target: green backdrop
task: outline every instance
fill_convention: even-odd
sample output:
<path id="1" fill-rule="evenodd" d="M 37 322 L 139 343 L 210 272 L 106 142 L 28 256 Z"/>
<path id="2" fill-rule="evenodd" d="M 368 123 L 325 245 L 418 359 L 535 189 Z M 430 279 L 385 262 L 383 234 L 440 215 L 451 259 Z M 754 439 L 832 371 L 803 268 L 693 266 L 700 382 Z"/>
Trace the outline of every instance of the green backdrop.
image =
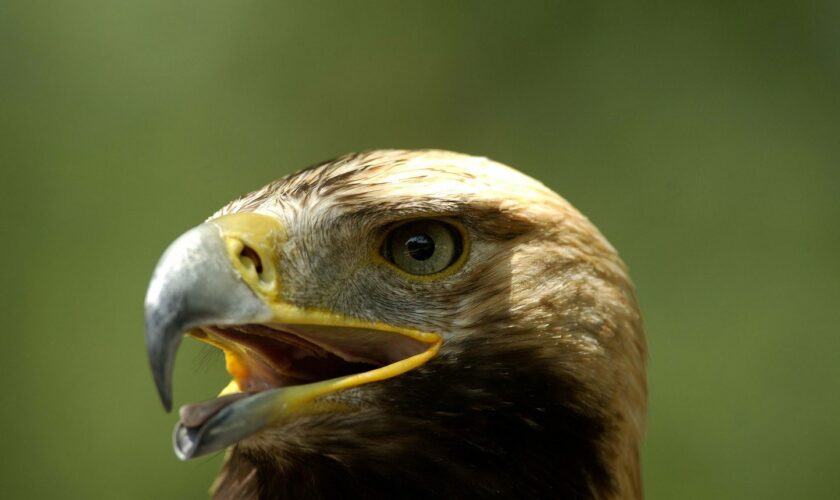
<path id="1" fill-rule="evenodd" d="M 768 498 L 837 498 L 840 493 L 840 302 L 840 2 L 812 1 L 535 2 L 105 1 L 0 0 L 0 184 L 2 188 L 2 420 L 0 494 L 3 498 L 201 499 L 221 462 L 218 456 L 181 464 L 169 449 L 174 416 L 162 412 L 148 372 L 143 344 L 142 301 L 152 268 L 168 242 L 230 199 L 291 171 L 346 152 L 382 147 L 438 147 L 489 156 L 538 177 L 573 202 L 603 230 L 630 265 L 644 310 L 650 347 L 650 416 L 643 462 L 649 499 Z M 226 382 L 221 356 L 187 341 L 175 375 L 176 404 L 211 396 Z"/>

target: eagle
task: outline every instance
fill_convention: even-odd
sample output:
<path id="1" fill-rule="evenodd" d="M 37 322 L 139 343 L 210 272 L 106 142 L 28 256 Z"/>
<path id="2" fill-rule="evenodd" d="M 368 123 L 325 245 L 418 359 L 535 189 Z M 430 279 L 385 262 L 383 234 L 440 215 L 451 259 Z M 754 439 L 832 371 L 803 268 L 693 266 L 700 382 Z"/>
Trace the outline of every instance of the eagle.
<path id="1" fill-rule="evenodd" d="M 145 301 L 146 343 L 154 382 L 166 411 L 172 408 L 172 369 L 181 339 L 186 335 L 222 350 L 231 381 L 216 398 L 181 406 L 173 437 L 175 454 L 184 460 L 226 450 L 225 463 L 210 492 L 216 499 L 456 499 L 489 498 L 642 499 L 640 451 L 646 419 L 646 344 L 633 284 L 615 249 L 586 217 L 548 187 L 512 168 L 485 158 L 435 150 L 378 150 L 344 156 L 294 173 L 233 201 L 176 240 L 164 252 L 153 273 Z"/>

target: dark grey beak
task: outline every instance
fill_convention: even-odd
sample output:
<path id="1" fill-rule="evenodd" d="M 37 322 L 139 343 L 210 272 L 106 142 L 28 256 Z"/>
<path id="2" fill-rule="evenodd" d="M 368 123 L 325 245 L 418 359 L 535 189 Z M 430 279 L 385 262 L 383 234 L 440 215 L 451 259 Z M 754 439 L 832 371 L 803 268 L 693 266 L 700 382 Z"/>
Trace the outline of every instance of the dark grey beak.
<path id="1" fill-rule="evenodd" d="M 172 376 L 177 349 L 185 332 L 201 326 L 238 324 L 267 321 L 272 315 L 270 308 L 258 298 L 233 267 L 222 236 L 221 228 L 211 221 L 190 230 L 175 240 L 164 253 L 154 271 L 145 300 L 145 314 L 146 342 L 151 369 L 159 395 L 165 409 L 170 412 L 172 405 Z"/>
<path id="2" fill-rule="evenodd" d="M 223 449 L 249 436 L 265 427 L 285 409 L 285 389 L 280 388 L 253 394 L 237 393 L 206 402 L 189 405 L 181 408 L 181 421 L 176 425 L 173 435 L 173 447 L 179 459 L 187 460 Z M 202 414 L 197 421 L 191 423 L 184 413 L 197 409 L 200 413 L 205 408 L 214 413 L 206 417 Z"/>

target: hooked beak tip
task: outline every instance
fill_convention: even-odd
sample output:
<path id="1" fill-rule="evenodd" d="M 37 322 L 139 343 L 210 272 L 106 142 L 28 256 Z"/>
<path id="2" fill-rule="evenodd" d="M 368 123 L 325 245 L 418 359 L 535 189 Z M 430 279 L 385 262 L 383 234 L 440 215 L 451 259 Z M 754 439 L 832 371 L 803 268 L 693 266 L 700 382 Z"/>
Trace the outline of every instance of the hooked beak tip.
<path id="1" fill-rule="evenodd" d="M 147 336 L 163 340 L 155 342 L 151 341 L 147 341 L 149 363 L 158 395 L 166 412 L 170 412 L 172 408 L 172 374 L 174 366 L 175 354 L 180 343 L 181 335 L 179 331 L 174 334 L 169 333 L 159 334 L 153 329 L 147 328 Z"/>

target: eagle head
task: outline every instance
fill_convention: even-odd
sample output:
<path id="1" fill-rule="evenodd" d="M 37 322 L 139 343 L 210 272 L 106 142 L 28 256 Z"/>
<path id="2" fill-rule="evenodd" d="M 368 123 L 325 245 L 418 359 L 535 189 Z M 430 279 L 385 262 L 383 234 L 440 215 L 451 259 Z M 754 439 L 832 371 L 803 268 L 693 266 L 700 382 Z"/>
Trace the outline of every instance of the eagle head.
<path id="1" fill-rule="evenodd" d="M 216 399 L 182 406 L 174 434 L 175 453 L 184 460 L 228 448 L 226 463 L 212 490 L 216 498 L 641 498 L 639 451 L 646 411 L 645 340 L 633 287 L 622 261 L 600 232 L 564 199 L 530 177 L 488 159 L 440 151 L 387 150 L 348 155 L 287 176 L 234 201 L 172 243 L 156 266 L 145 302 L 146 340 L 154 379 L 165 408 L 171 408 L 171 374 L 178 346 L 184 334 L 223 350 L 231 382 Z"/>

